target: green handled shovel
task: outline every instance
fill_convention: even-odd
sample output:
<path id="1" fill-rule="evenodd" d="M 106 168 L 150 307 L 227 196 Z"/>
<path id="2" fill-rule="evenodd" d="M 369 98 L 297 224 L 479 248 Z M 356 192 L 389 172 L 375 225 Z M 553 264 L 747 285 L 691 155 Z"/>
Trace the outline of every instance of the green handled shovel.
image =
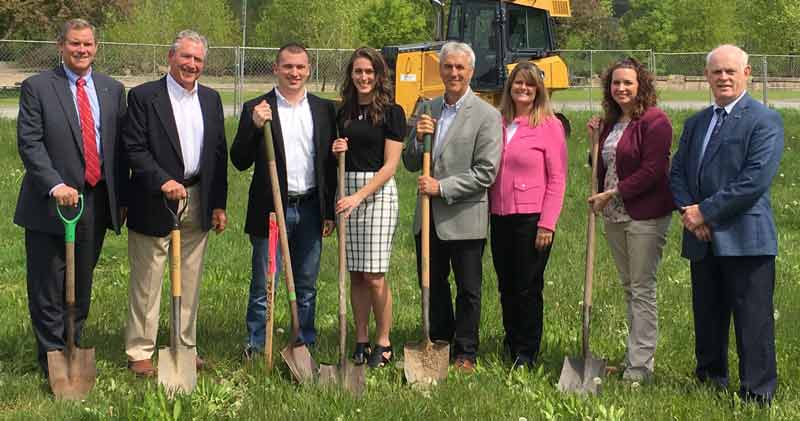
<path id="1" fill-rule="evenodd" d="M 57 400 L 80 400 L 84 399 L 96 382 L 96 373 L 95 352 L 94 348 L 83 349 L 76 346 L 75 341 L 75 248 L 76 226 L 78 221 L 82 215 L 84 206 L 84 196 L 79 194 L 79 209 L 76 215 L 69 220 L 62 214 L 60 206 L 56 207 L 58 215 L 65 227 L 65 255 L 66 259 L 65 300 L 67 312 L 66 331 L 66 350 L 49 351 L 47 355 L 49 384 Z"/>
<path id="2" fill-rule="evenodd" d="M 266 155 L 274 207 L 278 222 L 280 246 L 283 262 L 283 266 L 289 299 L 292 327 L 289 342 L 281 351 L 281 356 L 286 363 L 295 379 L 301 384 L 314 381 L 317 371 L 317 367 L 306 345 L 300 339 L 300 332 L 298 312 L 291 260 L 287 234 L 286 224 L 280 189 L 270 122 L 268 120 L 264 126 L 264 139 L 266 147 Z"/>

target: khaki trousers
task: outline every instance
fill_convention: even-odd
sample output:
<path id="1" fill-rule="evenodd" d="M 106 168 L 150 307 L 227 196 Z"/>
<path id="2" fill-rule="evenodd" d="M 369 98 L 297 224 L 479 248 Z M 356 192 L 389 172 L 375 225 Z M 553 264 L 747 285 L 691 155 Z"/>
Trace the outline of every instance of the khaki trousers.
<path id="1" fill-rule="evenodd" d="M 156 348 L 160 303 L 164 273 L 170 250 L 170 236 L 160 237 L 153 237 L 129 231 L 128 246 L 130 277 L 128 317 L 125 334 L 127 360 L 133 361 L 150 359 Z M 200 286 L 208 235 L 208 231 L 201 230 L 201 217 L 199 185 L 189 188 L 188 205 L 181 219 L 181 283 L 182 287 L 180 317 L 181 330 L 180 337 L 182 344 L 191 348 L 196 347 L 196 325 Z M 163 343 L 170 343 L 167 336 Z"/>
<path id="2" fill-rule="evenodd" d="M 672 214 L 659 218 L 616 223 L 605 221 L 606 238 L 617 267 L 624 292 L 627 311 L 627 320 L 629 328 L 625 364 L 626 368 L 645 369 L 648 373 L 654 370 L 654 361 L 658 332 L 656 277 L 657 269 L 661 259 Z"/>

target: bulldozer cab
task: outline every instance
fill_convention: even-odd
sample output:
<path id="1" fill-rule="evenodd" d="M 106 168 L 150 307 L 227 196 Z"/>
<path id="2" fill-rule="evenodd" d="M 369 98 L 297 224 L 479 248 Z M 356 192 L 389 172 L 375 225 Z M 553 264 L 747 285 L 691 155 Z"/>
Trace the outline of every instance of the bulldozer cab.
<path id="1" fill-rule="evenodd" d="M 444 9 L 442 0 L 430 0 L 437 7 L 436 40 L 411 44 L 383 46 L 382 52 L 392 73 L 395 86 L 395 101 L 402 106 L 409 118 L 422 99 L 432 98 L 445 92 L 440 78 L 438 53 L 445 40 L 454 40 L 467 43 L 473 48 L 476 57 L 471 87 L 478 95 L 488 102 L 497 105 L 509 73 L 518 62 L 531 61 L 539 67 L 544 78 L 545 87 L 550 91 L 565 89 L 569 86 L 568 70 L 566 64 L 555 51 L 551 17 L 565 17 L 571 15 L 570 0 L 451 0 L 446 32 L 443 23 Z"/>
<path id="2" fill-rule="evenodd" d="M 553 40 L 550 21 L 547 11 L 521 5 L 502 2 L 482 0 L 454 0 L 451 5 L 446 39 L 461 41 L 471 45 L 476 55 L 475 71 L 472 82 L 472 88 L 477 91 L 491 91 L 501 89 L 507 76 L 506 68 L 508 64 L 523 60 L 535 59 L 547 56 L 553 49 Z"/>

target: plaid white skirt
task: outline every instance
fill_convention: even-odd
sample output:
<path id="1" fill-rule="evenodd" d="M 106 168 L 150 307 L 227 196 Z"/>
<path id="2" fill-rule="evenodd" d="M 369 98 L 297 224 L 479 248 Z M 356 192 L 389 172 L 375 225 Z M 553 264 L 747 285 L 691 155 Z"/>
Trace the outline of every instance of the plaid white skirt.
<path id="1" fill-rule="evenodd" d="M 377 273 L 386 273 L 389 267 L 393 238 L 398 219 L 398 196 L 395 181 L 392 177 L 377 191 L 366 198 L 351 213 L 347 221 L 346 245 L 347 259 L 347 267 L 349 271 Z M 377 172 L 345 172 L 345 195 L 352 195 L 369 182 Z"/>

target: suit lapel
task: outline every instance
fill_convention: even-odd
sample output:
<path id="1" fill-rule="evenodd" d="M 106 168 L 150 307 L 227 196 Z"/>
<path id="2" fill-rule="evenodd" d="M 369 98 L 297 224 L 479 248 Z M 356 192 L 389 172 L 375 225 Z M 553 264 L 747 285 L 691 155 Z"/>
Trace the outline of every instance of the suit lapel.
<path id="1" fill-rule="evenodd" d="M 182 152 L 179 137 L 175 120 L 167 88 L 166 76 L 161 81 L 162 88 L 153 101 L 155 107 L 160 121 L 168 136 L 168 139 L 173 147 L 181 162 L 183 162 Z"/>
<path id="2" fill-rule="evenodd" d="M 213 161 L 214 157 L 214 148 L 215 146 L 212 137 L 214 134 L 212 130 L 210 114 L 212 112 L 213 106 L 208 90 L 203 86 L 198 84 L 198 97 L 200 105 L 203 123 L 203 140 L 202 153 L 200 159 L 199 171 L 202 172 L 204 168 L 203 161 L 209 159 Z"/>
<path id="3" fill-rule="evenodd" d="M 277 165 L 277 161 L 286 164 L 284 140 L 282 136 L 282 127 L 280 121 L 279 112 L 277 102 L 277 95 L 274 89 L 266 95 L 266 99 L 272 111 L 272 119 L 271 123 L 273 136 L 273 142 L 275 149 Z"/>
<path id="4" fill-rule="evenodd" d="M 466 94 L 467 96 L 461 106 L 461 109 L 457 110 L 455 118 L 450 124 L 445 135 L 442 140 L 442 144 L 439 149 L 437 155 L 434 160 L 440 157 L 451 142 L 450 141 L 458 130 L 469 120 L 473 103 L 476 98 L 474 94 L 471 91 Z"/>
<path id="5" fill-rule="evenodd" d="M 78 115 L 71 91 L 69 86 L 69 82 L 63 68 L 60 66 L 54 70 L 54 74 L 52 82 L 54 90 L 67 118 L 72 135 L 74 140 L 83 157 L 83 142 Z"/>
<path id="6" fill-rule="evenodd" d="M 99 110 L 101 122 L 100 129 L 102 146 L 103 162 L 107 159 L 113 159 L 114 146 L 115 140 L 110 134 L 110 129 L 113 124 L 114 113 L 110 111 L 111 100 L 109 91 L 109 87 L 105 84 L 105 80 L 93 73 L 93 81 L 99 104 Z"/>
<path id="7" fill-rule="evenodd" d="M 693 183 L 696 185 L 699 179 L 699 174 L 701 166 L 701 155 L 703 142 L 713 115 L 713 106 L 705 109 L 694 127 L 694 131 L 690 150 L 692 159 L 689 160 L 691 174 L 694 174 Z"/>
<path id="8" fill-rule="evenodd" d="M 312 119 L 313 129 L 313 137 L 312 142 L 315 147 L 315 156 L 316 158 L 314 164 L 316 174 L 319 182 L 321 176 L 324 172 L 322 166 L 325 160 L 326 152 L 326 147 L 322 144 L 321 127 L 322 125 L 320 119 L 324 114 L 324 110 L 321 109 L 321 103 L 313 94 L 307 94 Z"/>

